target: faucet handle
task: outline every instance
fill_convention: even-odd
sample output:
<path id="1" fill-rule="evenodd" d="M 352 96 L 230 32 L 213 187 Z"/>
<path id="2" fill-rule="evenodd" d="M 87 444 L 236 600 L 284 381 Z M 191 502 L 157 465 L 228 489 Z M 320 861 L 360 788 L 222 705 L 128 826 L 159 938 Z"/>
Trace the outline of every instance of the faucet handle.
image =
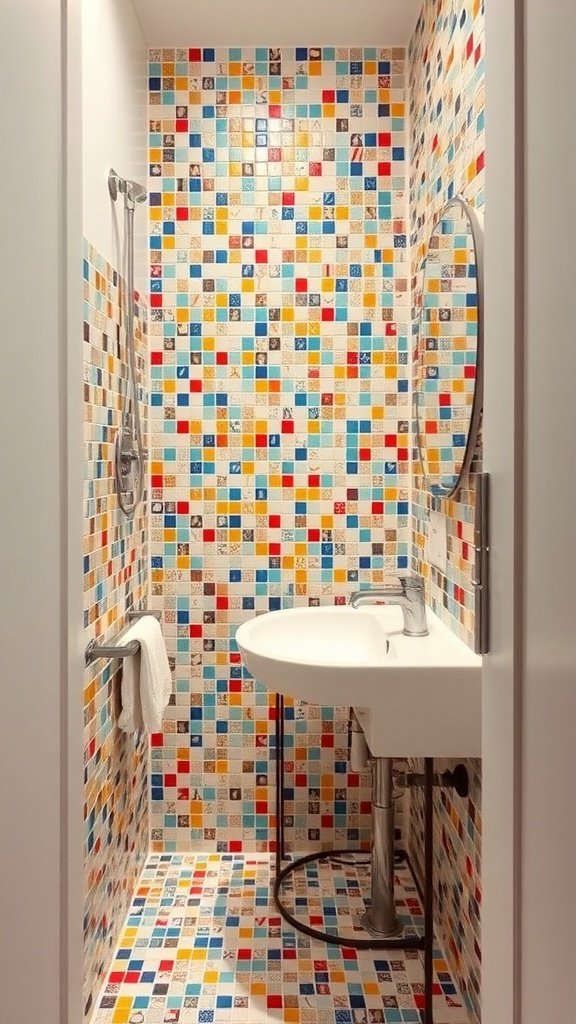
<path id="1" fill-rule="evenodd" d="M 405 576 L 399 578 L 400 583 L 404 590 L 424 590 L 424 582 L 423 577 L 417 574 L 413 574 Z"/>

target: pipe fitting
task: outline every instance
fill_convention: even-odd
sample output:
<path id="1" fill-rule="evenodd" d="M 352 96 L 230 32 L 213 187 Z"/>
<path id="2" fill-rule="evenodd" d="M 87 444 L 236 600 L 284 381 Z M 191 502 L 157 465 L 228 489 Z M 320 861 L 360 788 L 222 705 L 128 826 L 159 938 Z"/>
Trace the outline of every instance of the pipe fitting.
<path id="1" fill-rule="evenodd" d="M 467 769 L 464 764 L 458 763 L 454 769 L 434 773 L 433 782 L 434 787 L 453 789 L 460 797 L 467 797 L 469 793 L 469 777 Z M 393 771 L 394 784 L 400 788 L 422 788 L 425 784 L 425 774 L 407 771 Z"/>
<path id="2" fill-rule="evenodd" d="M 351 709 L 349 724 L 350 745 L 349 746 L 349 756 L 350 768 L 352 772 L 359 773 L 366 771 L 369 761 L 368 747 L 366 741 L 363 729 L 357 719 L 353 709 Z"/>

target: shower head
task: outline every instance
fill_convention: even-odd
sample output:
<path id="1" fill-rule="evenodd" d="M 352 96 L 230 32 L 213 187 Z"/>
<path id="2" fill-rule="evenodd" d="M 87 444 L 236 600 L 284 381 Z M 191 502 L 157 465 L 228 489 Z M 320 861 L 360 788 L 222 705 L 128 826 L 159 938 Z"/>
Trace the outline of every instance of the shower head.
<path id="1" fill-rule="evenodd" d="M 144 202 L 147 198 L 147 190 L 140 184 L 132 180 L 126 180 L 124 190 L 127 198 L 135 202 Z"/>
<path id="2" fill-rule="evenodd" d="M 119 192 L 124 194 L 127 201 L 135 202 L 144 202 L 147 198 L 147 191 L 143 186 L 133 180 L 121 178 L 112 168 L 109 173 L 108 180 L 109 193 L 113 201 L 116 201 Z"/>

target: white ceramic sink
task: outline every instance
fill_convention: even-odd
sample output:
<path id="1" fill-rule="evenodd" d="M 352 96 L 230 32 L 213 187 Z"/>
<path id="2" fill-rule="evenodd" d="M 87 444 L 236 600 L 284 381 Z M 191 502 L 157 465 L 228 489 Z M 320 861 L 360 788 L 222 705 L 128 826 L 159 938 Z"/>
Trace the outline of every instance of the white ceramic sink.
<path id="1" fill-rule="evenodd" d="M 414 756 L 453 757 L 481 756 L 481 660 L 427 608 L 429 637 L 409 638 L 402 633 L 403 615 L 397 606 L 365 605 L 357 609 L 349 606 L 309 607 L 270 612 L 254 618 L 240 626 L 235 636 L 245 664 L 255 679 L 284 696 L 328 706 L 354 706 L 373 756 L 405 757 Z"/>

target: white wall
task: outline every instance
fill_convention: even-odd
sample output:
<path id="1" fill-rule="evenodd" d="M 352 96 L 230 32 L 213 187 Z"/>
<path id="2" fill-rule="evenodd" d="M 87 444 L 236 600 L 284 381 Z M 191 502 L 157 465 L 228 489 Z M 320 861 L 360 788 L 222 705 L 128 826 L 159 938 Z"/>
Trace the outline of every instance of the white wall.
<path id="1" fill-rule="evenodd" d="M 123 223 L 123 201 L 121 196 L 114 207 L 110 200 L 107 183 L 108 173 L 112 166 L 121 177 L 132 178 L 147 185 L 147 49 L 131 0 L 82 0 L 82 21 L 83 189 L 84 235 L 107 260 L 120 270 L 120 259 L 117 234 Z M 146 205 L 137 205 L 135 217 L 137 242 L 135 283 L 138 290 L 145 291 L 147 274 L 145 265 L 147 218 Z"/>
<path id="2" fill-rule="evenodd" d="M 10 144 L 10 157 L 2 164 L 2 228 L 9 245 L 1 256 L 0 297 L 2 308 L 2 399 L 0 403 L 0 468 L 3 484 L 0 523 L 0 1020 L 17 1024 L 44 1021 L 48 1024 L 75 1024 L 82 1019 L 82 688 L 83 684 L 82 559 L 82 341 L 80 109 L 75 99 L 80 89 L 78 4 L 73 0 L 20 0 L 3 5 L 0 39 L 0 119 Z M 66 110 L 64 79 L 69 83 L 70 103 Z"/>
<path id="3" fill-rule="evenodd" d="M 574 57 L 576 6 L 572 0 L 524 0 L 525 24 L 526 98 L 525 158 L 526 162 L 526 261 L 525 324 L 526 436 L 525 633 L 522 742 L 521 1011 L 522 1024 L 574 1019 L 574 966 L 576 887 L 576 364 L 574 317 L 576 213 L 574 170 L 576 163 L 576 64 Z"/>
<path id="4" fill-rule="evenodd" d="M 492 597 L 493 653 L 485 660 L 483 723 L 483 804 L 482 1013 L 488 1024 L 537 1024 L 574 1019 L 573 973 L 574 911 L 576 904 L 576 763 L 573 750 L 576 725 L 576 401 L 576 348 L 571 310 L 575 276 L 576 198 L 572 173 L 576 159 L 576 123 L 572 109 L 576 86 L 573 40 L 576 34 L 576 5 L 563 0 L 488 0 L 486 7 L 487 95 L 486 335 L 485 467 L 492 474 Z"/>
<path id="5" fill-rule="evenodd" d="M 320 0 L 288 0 L 275 4 L 266 0 L 148 0 L 134 0 L 149 46 L 182 47 L 288 46 L 335 45 L 348 47 L 377 45 L 404 46 L 409 43 L 421 8 L 421 0 L 385 0 L 384 4 L 370 0 Z"/>
<path id="6" fill-rule="evenodd" d="M 522 212 L 518 208 L 522 176 L 517 167 L 518 104 L 522 93 L 515 47 L 518 0 L 486 0 L 486 196 L 485 237 L 485 393 L 483 426 L 484 444 L 483 465 L 491 480 L 491 653 L 483 660 L 482 867 L 482 1020 L 490 1024 L 518 1024 L 517 1012 L 518 810 L 517 792 L 520 767 L 518 758 L 521 619 L 519 612 L 521 594 L 518 543 L 521 538 L 523 504 L 517 492 L 517 477 L 520 472 L 522 378 L 518 337 L 521 325 L 517 307 L 517 274 L 522 279 L 522 267 L 515 240 L 522 236 Z"/>

